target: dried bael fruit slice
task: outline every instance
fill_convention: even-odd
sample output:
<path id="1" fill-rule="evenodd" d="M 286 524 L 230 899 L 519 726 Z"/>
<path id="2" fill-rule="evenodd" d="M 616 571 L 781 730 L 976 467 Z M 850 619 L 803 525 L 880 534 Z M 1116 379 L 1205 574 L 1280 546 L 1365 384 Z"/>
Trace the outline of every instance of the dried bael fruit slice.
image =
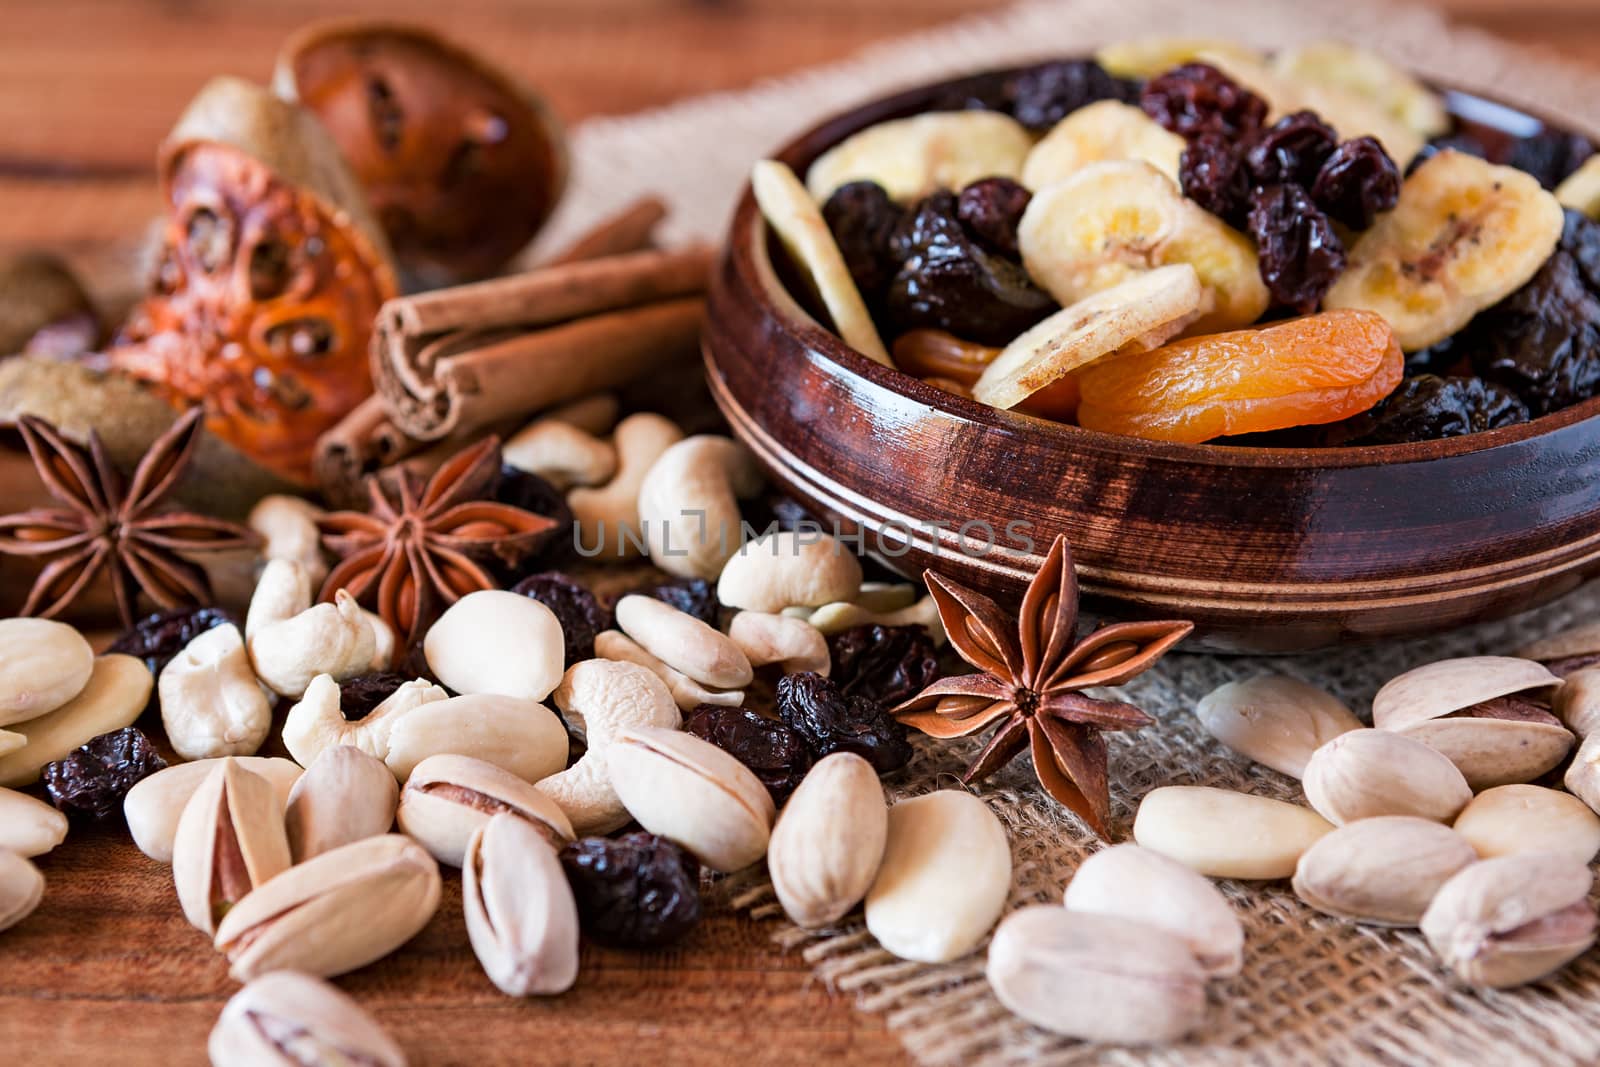
<path id="1" fill-rule="evenodd" d="M 1162 441 L 1198 443 L 1220 436 L 1336 421 L 1371 407 L 1397 385 L 1403 373 L 1403 356 L 1390 328 L 1378 314 L 1345 310 L 1300 318 L 1264 328 L 1189 339 L 1143 354 L 1120 357 L 1088 369 L 1079 377 L 1083 396 L 1078 422 L 1086 428 Z"/>
<path id="2" fill-rule="evenodd" d="M 112 365 L 155 385 L 176 407 L 205 406 L 208 430 L 276 474 L 307 485 L 315 440 L 372 392 L 367 344 L 377 308 L 397 291 L 385 241 L 332 141 L 310 114 L 241 79 L 217 78 L 197 95 L 161 149 L 160 172 L 168 211 L 162 256 L 151 291 L 127 321 L 110 356 Z"/>
<path id="3" fill-rule="evenodd" d="M 1032 190 L 1039 190 L 1066 178 L 1089 163 L 1120 160 L 1143 160 L 1173 179 L 1178 179 L 1180 158 L 1186 146 L 1183 138 L 1166 130 L 1137 107 L 1115 100 L 1103 100 L 1077 110 L 1055 125 L 1027 156 L 1021 171 L 1021 184 Z"/>
<path id="4" fill-rule="evenodd" d="M 1572 174 L 1562 181 L 1555 191 L 1556 198 L 1563 206 L 1580 212 L 1592 219 L 1600 220 L 1600 154 L 1589 158 Z"/>
<path id="5" fill-rule="evenodd" d="M 1166 343 L 1192 321 L 1202 306 L 1203 290 L 1195 270 L 1185 262 L 1145 272 L 1063 309 L 1015 339 L 988 367 L 972 389 L 975 400 L 1001 408 L 1011 408 L 1074 371 L 1120 351 L 1146 351 Z"/>
<path id="6" fill-rule="evenodd" d="M 752 190 L 763 214 L 803 273 L 808 276 L 841 337 L 852 347 L 874 361 L 892 367 L 889 356 L 832 235 L 815 202 L 787 165 L 766 159 L 755 164 L 751 177 Z"/>
<path id="7" fill-rule="evenodd" d="M 1149 78 L 1194 61 L 1202 54 L 1228 56 L 1259 62 L 1262 54 L 1231 39 L 1191 37 L 1148 37 L 1119 42 L 1104 46 L 1096 54 L 1096 59 L 1109 72 L 1119 77 L 1139 79 Z"/>
<path id="8" fill-rule="evenodd" d="M 1365 308 L 1385 316 L 1406 352 L 1422 350 L 1459 331 L 1481 310 L 1492 306 L 1526 284 L 1552 254 L 1562 234 L 1563 214 L 1560 203 L 1528 174 L 1447 149 L 1423 162 L 1404 183 L 1396 209 L 1382 216 L 1351 246 L 1347 269 L 1328 291 L 1324 304 L 1328 309 Z"/>
<path id="9" fill-rule="evenodd" d="M 1406 72 L 1374 52 L 1339 41 L 1317 41 L 1286 49 L 1275 56 L 1271 67 L 1281 76 L 1305 84 L 1360 97 L 1426 139 L 1450 132 L 1451 120 L 1441 98 Z"/>
<path id="10" fill-rule="evenodd" d="M 931 329 L 909 330 L 895 339 L 892 350 L 893 358 L 899 369 L 943 390 L 971 399 L 972 390 L 986 369 L 1001 353 L 1001 349 L 964 340 L 944 331 Z M 1079 402 L 1079 389 L 1075 378 L 1064 376 L 1032 394 L 1017 406 L 1017 410 L 1059 421 L 1073 421 Z"/>
<path id="11" fill-rule="evenodd" d="M 426 288 L 491 276 L 529 242 L 553 210 L 565 186 L 569 160 L 561 127 L 542 98 L 466 49 L 419 27 L 361 20 L 314 25 L 291 37 L 280 54 L 274 78 L 276 92 L 312 110 L 325 123 L 365 189 L 405 272 Z"/>
<path id="12" fill-rule="evenodd" d="M 857 132 L 816 159 L 807 171 L 807 187 L 818 202 L 825 202 L 833 191 L 848 182 L 866 180 L 878 183 L 898 202 L 914 201 L 939 189 L 959 190 L 984 177 L 1017 177 L 1034 139 L 1018 121 L 994 111 L 932 112 L 882 123 Z"/>
<path id="13" fill-rule="evenodd" d="M 1175 181 L 1143 161 L 1116 161 L 1091 164 L 1033 196 L 1017 234 L 1024 264 L 1033 279 L 1066 306 L 1163 265 L 1191 264 L 1207 292 L 1201 315 L 1193 324 L 1192 333 L 1210 333 L 1252 324 L 1266 309 L 1271 298 L 1260 277 L 1257 255 L 1249 239 L 1183 196 Z"/>

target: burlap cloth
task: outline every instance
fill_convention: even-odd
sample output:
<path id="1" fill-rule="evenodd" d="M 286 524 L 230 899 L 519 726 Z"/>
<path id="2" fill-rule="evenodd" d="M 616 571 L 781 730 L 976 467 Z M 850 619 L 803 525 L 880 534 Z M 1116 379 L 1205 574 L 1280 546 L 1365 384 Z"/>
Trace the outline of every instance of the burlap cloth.
<path id="1" fill-rule="evenodd" d="M 1187 1043 L 1158 1049 L 1103 1049 L 1054 1038 L 1009 1016 L 983 979 L 983 953 L 944 967 L 901 962 L 879 948 L 858 919 L 819 934 L 797 930 L 784 920 L 763 877 L 727 884 L 733 902 L 772 923 L 778 943 L 802 953 L 826 984 L 856 996 L 861 1010 L 882 1013 L 915 1058 L 932 1063 L 1592 1064 L 1600 1061 L 1600 953 L 1591 953 L 1550 980 L 1511 993 L 1472 992 L 1447 981 L 1416 931 L 1385 931 L 1328 919 L 1301 905 L 1284 884 L 1221 883 L 1247 926 L 1246 962 L 1239 978 L 1214 985 L 1208 1024 Z M 1593 128 L 1600 119 L 1600 75 L 1451 26 L 1431 12 L 1360 0 L 1311 5 L 1240 0 L 1068 0 L 1031 4 L 871 50 L 847 62 L 738 93 L 713 96 L 647 114 L 589 122 L 575 131 L 575 191 L 544 240 L 557 245 L 601 213 L 649 190 L 663 194 L 672 205 L 669 238 L 719 237 L 751 162 L 817 119 L 888 90 L 954 73 L 1034 57 L 1084 52 L 1098 42 L 1159 32 L 1216 34 L 1268 46 L 1330 34 L 1361 43 L 1440 81 L 1484 91 Z M 1176 655 L 1122 691 L 1161 720 L 1144 732 L 1111 737 L 1115 830 L 1126 837 L 1138 799 L 1157 784 L 1212 784 L 1298 801 L 1298 783 L 1232 755 L 1197 729 L 1191 710 L 1199 697 L 1222 682 L 1274 669 L 1331 689 L 1364 714 L 1380 683 L 1410 666 L 1445 656 L 1506 651 L 1533 637 L 1600 613 L 1600 591 L 1592 587 L 1532 616 L 1424 641 L 1273 660 Z M 1034 785 L 1023 759 L 987 783 L 982 793 L 1011 830 L 1015 865 L 1014 905 L 1055 899 L 1094 840 Z M 892 785 L 899 795 L 952 786 L 976 742 L 920 745 L 918 758 Z"/>

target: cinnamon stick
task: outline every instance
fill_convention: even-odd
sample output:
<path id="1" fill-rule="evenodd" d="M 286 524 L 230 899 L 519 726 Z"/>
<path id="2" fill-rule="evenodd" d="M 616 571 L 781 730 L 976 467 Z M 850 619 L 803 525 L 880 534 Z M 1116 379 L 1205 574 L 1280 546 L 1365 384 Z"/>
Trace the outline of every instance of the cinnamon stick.
<path id="1" fill-rule="evenodd" d="M 624 207 L 619 213 L 601 221 L 548 261 L 548 265 L 553 266 L 641 251 L 652 247 L 654 229 L 667 215 L 666 205 L 659 197 L 645 196 Z"/>

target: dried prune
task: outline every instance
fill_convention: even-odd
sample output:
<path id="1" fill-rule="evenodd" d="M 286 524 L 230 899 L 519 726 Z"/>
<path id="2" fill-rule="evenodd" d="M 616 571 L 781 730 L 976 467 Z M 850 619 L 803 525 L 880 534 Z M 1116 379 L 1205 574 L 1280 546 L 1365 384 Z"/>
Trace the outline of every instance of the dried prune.
<path id="1" fill-rule="evenodd" d="M 1325 162 L 1334 152 L 1338 144 L 1337 133 L 1312 111 L 1300 111 L 1283 117 L 1272 125 L 1259 130 L 1250 137 L 1245 158 L 1253 185 L 1296 184 L 1310 187 Z"/>
<path id="2" fill-rule="evenodd" d="M 108 647 L 107 652 L 131 655 L 142 659 L 154 675 L 159 675 L 162 669 L 193 639 L 209 629 L 236 621 L 229 613 L 217 607 L 185 608 L 151 614 L 139 620 Z"/>
<path id="3" fill-rule="evenodd" d="M 776 690 L 777 706 L 782 719 L 802 737 L 816 760 L 838 751 L 852 752 L 868 760 L 879 774 L 885 774 L 904 766 L 913 755 L 905 726 L 891 717 L 883 705 L 870 697 L 845 694 L 834 682 L 813 672 L 801 672 L 781 678 Z"/>
<path id="4" fill-rule="evenodd" d="M 1594 145 L 1586 138 L 1578 134 L 1545 128 L 1532 135 L 1513 140 L 1503 162 L 1535 176 L 1546 189 L 1553 190 L 1595 152 Z"/>
<path id="5" fill-rule="evenodd" d="M 830 638 L 831 678 L 844 694 L 855 696 L 865 696 L 890 708 L 914 696 L 940 677 L 937 654 L 933 642 L 922 626 L 887 626 L 868 624 L 846 629 Z"/>
<path id="6" fill-rule="evenodd" d="M 597 943 L 624 948 L 659 948 L 680 940 L 697 924 L 701 916 L 699 864 L 688 852 L 663 837 L 638 831 L 619 838 L 588 837 L 570 843 L 561 850 L 561 861 L 574 895 L 583 932 Z"/>
<path id="7" fill-rule="evenodd" d="M 1479 314 L 1456 338 L 1455 347 L 1466 354 L 1478 375 L 1505 386 L 1526 404 L 1531 414 L 1538 416 L 1566 407 L 1600 393 L 1600 290 L 1595 287 L 1595 265 L 1600 263 L 1600 224 L 1570 210 L 1557 250 L 1528 284 L 1497 305 Z"/>
<path id="8" fill-rule="evenodd" d="M 1336 221 L 1355 230 L 1364 230 L 1371 226 L 1377 214 L 1393 209 L 1398 201 L 1401 183 L 1400 171 L 1379 141 L 1371 137 L 1361 137 L 1344 142 L 1327 158 L 1310 187 L 1312 198 L 1323 211 Z"/>
<path id="9" fill-rule="evenodd" d="M 961 191 L 957 200 L 957 215 L 970 236 L 990 250 L 1013 259 L 1018 257 L 1018 226 L 1031 198 L 1031 193 L 1018 182 L 1005 177 L 993 177 L 974 182 Z"/>
<path id="10" fill-rule="evenodd" d="M 1175 68 L 1149 80 L 1143 87 L 1139 102 L 1145 112 L 1168 130 L 1186 137 L 1194 137 L 1204 133 L 1215 133 L 1233 139 L 1251 135 L 1264 124 L 1268 111 L 1267 103 L 1252 91 L 1235 83 L 1215 67 L 1201 63 L 1190 63 Z"/>
<path id="11" fill-rule="evenodd" d="M 1525 422 L 1529 416 L 1527 408 L 1509 390 L 1478 378 L 1422 375 L 1404 379 L 1394 392 L 1370 411 L 1327 428 L 1323 443 L 1333 445 L 1370 445 L 1393 444 L 1455 437 Z"/>
<path id="12" fill-rule="evenodd" d="M 1048 130 L 1069 114 L 1089 104 L 1108 99 L 1131 102 L 1137 98 L 1137 84 L 1114 77 L 1097 63 L 1089 60 L 1067 60 L 1042 63 L 1018 72 L 1011 77 L 1005 87 L 1012 115 L 1023 125 L 1034 131 Z"/>
<path id="13" fill-rule="evenodd" d="M 41 772 L 47 795 L 56 808 L 66 813 L 104 819 L 119 809 L 126 794 L 140 780 L 165 768 L 166 763 L 146 736 L 136 728 L 129 727 L 93 738 L 60 760 L 46 764 Z"/>
<path id="14" fill-rule="evenodd" d="M 1191 140 L 1180 157 L 1180 182 L 1184 193 L 1207 211 L 1237 227 L 1242 227 L 1249 208 L 1250 180 L 1238 148 L 1234 142 L 1220 134 L 1206 133 Z"/>
<path id="15" fill-rule="evenodd" d="M 1313 312 L 1346 265 L 1346 251 L 1330 220 L 1312 201 L 1310 195 L 1298 185 L 1279 184 L 1253 190 L 1247 229 L 1257 244 L 1260 274 L 1276 304 L 1289 307 L 1303 314 Z"/>
<path id="16" fill-rule="evenodd" d="M 412 680 L 416 676 L 394 672 L 373 672 L 339 682 L 341 712 L 347 721 L 361 720 L 403 685 Z"/>
<path id="17" fill-rule="evenodd" d="M 957 216 L 956 195 L 940 190 L 921 201 L 897 230 L 891 243 L 902 265 L 886 292 L 885 306 L 894 334 L 921 327 L 942 329 L 963 338 L 987 344 L 1005 344 L 1056 309 L 1056 301 L 1033 283 L 1019 262 L 988 251 L 970 237 Z"/>
<path id="18" fill-rule="evenodd" d="M 568 576 L 558 572 L 546 572 L 525 577 L 510 590 L 538 601 L 550 609 L 561 625 L 566 665 L 593 658 L 595 635 L 611 627 L 611 614 L 588 589 Z"/>
<path id="19" fill-rule="evenodd" d="M 725 750 L 751 770 L 767 789 L 776 804 L 781 805 L 800 783 L 813 762 L 804 738 L 787 724 L 746 709 L 718 705 L 702 704 L 684 721 L 684 730 Z"/>
<path id="20" fill-rule="evenodd" d="M 904 209 L 893 201 L 881 186 L 871 181 L 854 181 L 841 186 L 833 192 L 823 206 L 822 213 L 858 289 L 869 303 L 876 303 L 900 266 L 890 247 L 890 238 L 904 216 Z"/>
<path id="21" fill-rule="evenodd" d="M 1012 106 L 1012 95 L 1009 89 L 1010 78 L 1002 72 L 985 72 L 956 80 L 937 93 L 928 106 L 928 111 L 987 110 L 1009 112 Z"/>
<path id="22" fill-rule="evenodd" d="M 1489 148 L 1482 140 L 1470 133 L 1463 131 L 1454 131 L 1429 139 L 1407 164 L 1404 170 L 1404 176 L 1409 177 L 1423 162 L 1445 150 L 1451 150 L 1493 161 Z"/>
<path id="23" fill-rule="evenodd" d="M 698 578 L 686 578 L 637 590 L 639 594 L 660 600 L 716 629 L 720 620 L 720 606 L 717 599 L 715 585 L 707 580 Z"/>

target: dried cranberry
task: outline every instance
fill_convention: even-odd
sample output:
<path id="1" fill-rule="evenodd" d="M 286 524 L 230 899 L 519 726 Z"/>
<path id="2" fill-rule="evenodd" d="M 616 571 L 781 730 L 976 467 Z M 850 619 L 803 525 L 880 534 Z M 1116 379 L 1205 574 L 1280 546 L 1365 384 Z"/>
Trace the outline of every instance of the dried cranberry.
<path id="1" fill-rule="evenodd" d="M 832 669 L 830 677 L 845 695 L 867 697 L 889 707 L 899 704 L 920 692 L 940 676 L 937 653 L 927 631 L 921 626 L 886 626 L 868 624 L 851 628 L 833 636 L 829 641 Z"/>
<path id="2" fill-rule="evenodd" d="M 403 685 L 412 680 L 415 676 L 402 673 L 388 672 L 375 672 L 340 681 L 340 705 L 343 716 L 350 721 L 361 720 Z"/>
<path id="3" fill-rule="evenodd" d="M 691 855 L 668 839 L 639 831 L 617 839 L 586 837 L 564 846 L 560 856 L 576 902 L 582 930 L 597 943 L 626 948 L 659 948 L 680 940 L 700 921 L 699 865 Z"/>
<path id="4" fill-rule="evenodd" d="M 1357 231 L 1369 228 L 1378 214 L 1392 210 L 1398 202 L 1401 183 L 1399 169 L 1380 143 L 1372 137 L 1361 137 L 1344 142 L 1326 159 L 1310 188 L 1312 198 L 1323 211 L 1336 221 Z"/>
<path id="5" fill-rule="evenodd" d="M 1147 81 L 1140 96 L 1140 105 L 1146 113 L 1168 130 L 1191 138 L 1207 132 L 1235 139 L 1252 134 L 1262 126 L 1268 113 L 1267 103 L 1250 90 L 1239 85 L 1214 67 L 1201 63 L 1190 63 L 1175 68 Z"/>
<path id="6" fill-rule="evenodd" d="M 1478 378 L 1421 375 L 1405 379 L 1391 395 L 1371 410 L 1328 429 L 1325 442 L 1336 445 L 1383 445 L 1456 437 L 1525 422 L 1529 416 L 1528 409 L 1509 390 Z"/>
<path id="7" fill-rule="evenodd" d="M 611 627 L 611 614 L 587 588 L 564 574 L 557 572 L 545 572 L 527 577 L 511 588 L 512 592 L 529 597 L 545 605 L 556 617 L 563 630 L 565 665 L 593 658 L 595 635 Z"/>
<path id="8" fill-rule="evenodd" d="M 1247 228 L 1257 244 L 1260 273 L 1275 303 L 1305 314 L 1313 311 L 1346 265 L 1346 252 L 1330 221 L 1300 186 L 1284 184 L 1258 188 L 1252 194 Z"/>
<path id="9" fill-rule="evenodd" d="M 119 808 L 128 791 L 140 780 L 165 768 L 166 763 L 146 736 L 136 728 L 128 727 L 93 739 L 68 754 L 64 759 L 46 764 L 41 771 L 46 792 L 54 806 L 65 813 L 105 819 Z"/>
<path id="10" fill-rule="evenodd" d="M 822 213 L 857 287 L 870 303 L 876 303 L 900 266 L 890 248 L 890 238 L 904 215 L 904 209 L 894 202 L 882 187 L 872 181 L 854 181 L 841 186 L 832 193 L 824 205 Z"/>
<path id="11" fill-rule="evenodd" d="M 1180 181 L 1184 193 L 1207 211 L 1236 226 L 1241 226 L 1248 212 L 1250 187 L 1249 177 L 1237 146 L 1229 139 L 1219 134 L 1205 133 L 1191 140 L 1180 157 Z"/>
<path id="12" fill-rule="evenodd" d="M 1323 164 L 1338 146 L 1337 133 L 1312 111 L 1301 111 L 1283 117 L 1272 125 L 1256 132 L 1250 139 L 1245 159 L 1253 185 L 1294 184 L 1309 186 L 1316 178 Z"/>
<path id="13" fill-rule="evenodd" d="M 994 177 L 974 182 L 961 191 L 957 200 L 957 216 L 970 236 L 992 251 L 1014 259 L 1019 255 L 1017 230 L 1032 194 L 1023 186 L 1010 178 Z"/>
<path id="14" fill-rule="evenodd" d="M 1137 98 L 1138 89 L 1135 84 L 1114 77 L 1097 63 L 1089 60 L 1049 61 L 1020 71 L 1010 78 L 1006 86 L 1012 115 L 1023 125 L 1035 131 L 1048 130 L 1069 114 L 1089 104 L 1108 99 L 1131 102 Z"/>
<path id="15" fill-rule="evenodd" d="M 679 580 L 646 588 L 638 591 L 642 595 L 662 601 L 714 628 L 718 626 L 720 619 L 720 605 L 717 599 L 715 584 L 703 579 L 696 578 Z"/>
<path id="16" fill-rule="evenodd" d="M 868 697 L 846 694 L 832 681 L 812 672 L 802 672 L 781 678 L 776 691 L 778 710 L 784 721 L 804 738 L 814 757 L 818 759 L 838 751 L 852 752 L 868 760 L 881 775 L 904 766 L 913 755 L 905 726 L 891 717 L 881 703 Z"/>
<path id="17" fill-rule="evenodd" d="M 157 675 L 194 638 L 215 627 L 236 622 L 229 613 L 217 607 L 180 609 L 152 614 L 139 620 L 108 647 L 107 652 L 126 654 L 143 659 L 153 675 Z"/>
<path id="18" fill-rule="evenodd" d="M 1546 189 L 1552 190 L 1581 166 L 1595 151 L 1593 144 L 1582 135 L 1545 128 L 1532 135 L 1514 140 L 1504 162 L 1536 177 Z"/>
<path id="19" fill-rule="evenodd" d="M 776 804 L 781 805 L 799 784 L 811 766 L 812 760 L 804 738 L 785 723 L 742 708 L 702 704 L 685 720 L 684 729 L 728 752 L 751 770 L 766 787 Z"/>

